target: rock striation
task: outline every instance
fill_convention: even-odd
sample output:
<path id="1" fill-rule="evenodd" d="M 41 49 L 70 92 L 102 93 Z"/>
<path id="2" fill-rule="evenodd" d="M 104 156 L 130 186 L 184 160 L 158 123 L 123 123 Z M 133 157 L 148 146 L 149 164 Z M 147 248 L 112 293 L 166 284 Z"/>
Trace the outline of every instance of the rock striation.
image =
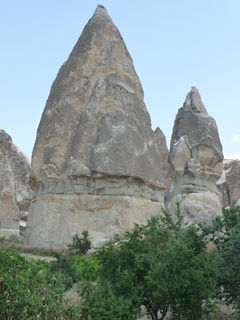
<path id="1" fill-rule="evenodd" d="M 8 237 L 12 234 L 15 234 L 19 236 L 19 232 L 20 228 L 19 223 L 21 216 L 26 214 L 30 205 L 31 193 L 28 183 L 30 172 L 30 163 L 26 157 L 12 142 L 12 137 L 3 130 L 0 130 L 0 237 Z"/>
<path id="2" fill-rule="evenodd" d="M 222 173 L 222 165 L 223 159 L 222 148 L 215 120 L 210 116 L 202 102 L 200 95 L 197 88 L 193 87 L 188 94 L 182 108 L 178 110 L 173 129 L 168 160 L 170 165 L 170 172 L 173 180 L 170 195 L 169 203 L 167 204 L 170 211 L 174 212 L 177 203 L 180 203 L 180 207 L 185 216 L 185 224 L 195 221 L 204 221 L 208 223 L 217 215 L 221 214 L 221 206 L 218 197 L 218 193 L 215 182 L 219 179 Z"/>
<path id="3" fill-rule="evenodd" d="M 119 32 L 103 6 L 98 6 L 93 16 L 88 22 L 68 59 L 61 67 L 51 89 L 39 126 L 32 156 L 31 187 L 33 191 L 33 198 L 29 213 L 25 242 L 34 246 L 64 246 L 72 240 L 72 236 L 85 230 L 89 231 L 91 240 L 99 243 L 110 239 L 116 233 L 121 233 L 132 227 L 134 222 L 144 223 L 146 218 L 158 212 L 163 205 L 164 191 L 164 180 L 161 165 L 162 161 L 155 135 L 151 128 L 151 121 L 143 99 L 143 89 L 134 68 L 132 60 Z"/>
<path id="4" fill-rule="evenodd" d="M 221 177 L 216 183 L 219 189 L 220 193 L 220 197 L 221 205 L 224 207 L 237 205 L 240 206 L 240 160 L 227 160 L 227 158 L 224 162 L 223 172 Z"/>

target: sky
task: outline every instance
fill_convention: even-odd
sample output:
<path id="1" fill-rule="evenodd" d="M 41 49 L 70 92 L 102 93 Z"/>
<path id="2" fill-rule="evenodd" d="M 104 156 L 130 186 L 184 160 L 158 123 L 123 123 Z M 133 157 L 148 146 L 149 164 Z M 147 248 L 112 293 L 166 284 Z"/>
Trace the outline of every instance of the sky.
<path id="1" fill-rule="evenodd" d="M 216 121 L 225 158 L 240 158 L 240 0 L 119 0 L 0 0 L 0 39 L 1 43 L 0 58 L 0 95 L 1 99 L 0 110 L 0 128 L 6 131 L 12 138 L 13 142 L 30 158 L 35 140 L 37 128 L 49 94 L 51 85 L 55 78 L 60 67 L 68 57 L 86 24 L 93 14 L 98 4 L 105 6 L 110 16 L 120 32 L 133 60 L 135 69 L 143 86 L 145 103 L 150 114 L 153 131 L 158 125 L 165 134 L 169 145 L 176 114 L 184 102 L 187 94 L 193 86 L 197 87 L 208 112 Z"/>

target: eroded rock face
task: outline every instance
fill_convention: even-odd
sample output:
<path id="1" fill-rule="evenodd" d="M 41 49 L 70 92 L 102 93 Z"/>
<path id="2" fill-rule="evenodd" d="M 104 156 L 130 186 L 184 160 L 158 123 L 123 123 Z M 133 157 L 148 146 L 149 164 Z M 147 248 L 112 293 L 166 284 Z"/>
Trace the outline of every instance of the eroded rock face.
<path id="1" fill-rule="evenodd" d="M 193 86 L 191 90 L 187 96 L 182 108 L 180 108 L 176 117 L 172 135 L 169 155 L 168 160 L 171 167 L 171 173 L 173 181 L 171 191 L 170 199 L 168 206 L 173 213 L 176 203 L 180 203 L 180 206 L 185 215 L 185 225 L 192 221 L 201 221 L 210 222 L 216 215 L 221 214 L 221 206 L 218 197 L 218 193 L 215 182 L 221 177 L 223 157 L 222 148 L 217 127 L 215 121 L 208 113 L 201 100 L 198 90 Z"/>
<path id="2" fill-rule="evenodd" d="M 27 212 L 30 204 L 31 192 L 28 183 L 30 172 L 30 163 L 26 157 L 12 142 L 12 137 L 3 130 L 0 130 L 0 237 L 7 237 L 12 234 L 16 234 L 19 235 L 19 223 L 20 215 Z"/>
<path id="3" fill-rule="evenodd" d="M 169 150 L 168 150 L 166 138 L 164 134 L 160 128 L 158 127 L 157 127 L 154 132 L 159 150 L 160 155 L 161 155 L 160 159 L 161 163 L 161 167 L 163 168 L 163 175 L 165 180 L 166 180 L 168 171 L 168 156 Z"/>
<path id="4" fill-rule="evenodd" d="M 219 189 L 221 195 L 220 200 L 221 200 L 221 204 L 223 207 L 236 205 L 240 206 L 240 160 L 224 160 L 224 169 L 221 177 L 216 183 Z"/>
<path id="5" fill-rule="evenodd" d="M 120 233 L 133 226 L 133 222 L 143 223 L 147 217 L 158 212 L 163 205 L 164 185 L 161 158 L 155 136 L 151 128 L 150 118 L 143 100 L 143 91 L 130 56 L 119 32 L 103 6 L 98 6 L 93 16 L 88 22 L 68 59 L 61 68 L 52 86 L 39 126 L 32 157 L 31 185 L 33 190 L 33 201 L 30 207 L 26 237 L 26 244 L 42 246 L 49 245 L 63 246 L 70 242 L 75 233 L 81 234 L 82 230 L 88 230 L 92 240 L 101 242 L 109 239 L 116 233 Z"/>

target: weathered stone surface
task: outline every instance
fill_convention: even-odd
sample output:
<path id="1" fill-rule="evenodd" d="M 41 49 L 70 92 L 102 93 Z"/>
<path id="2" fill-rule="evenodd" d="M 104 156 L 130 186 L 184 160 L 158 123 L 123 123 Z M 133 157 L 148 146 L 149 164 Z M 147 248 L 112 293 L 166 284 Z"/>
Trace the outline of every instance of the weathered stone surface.
<path id="1" fill-rule="evenodd" d="M 158 126 L 154 132 L 156 137 L 156 138 L 160 154 L 161 154 L 161 167 L 163 168 L 163 172 L 164 180 L 166 186 L 164 199 L 164 203 L 167 204 L 169 203 L 170 199 L 170 191 L 172 183 L 172 179 L 170 175 L 169 177 L 169 166 L 168 157 L 169 151 L 167 145 L 166 138 L 164 134 L 160 128 Z"/>
<path id="2" fill-rule="evenodd" d="M 30 208 L 26 236 L 26 243 L 32 245 L 64 245 L 72 239 L 73 234 L 88 230 L 92 239 L 101 241 L 109 239 L 116 232 L 121 232 L 133 226 L 133 222 L 142 222 L 147 215 L 157 213 L 163 205 L 164 189 L 164 182 L 160 155 L 155 135 L 151 128 L 150 118 L 143 100 L 143 91 L 130 56 L 119 32 L 104 7 L 98 6 L 93 16 L 89 21 L 68 59 L 61 68 L 52 86 L 39 126 L 32 157 L 31 185 L 33 190 L 33 202 Z"/>
<path id="3" fill-rule="evenodd" d="M 30 171 L 30 163 L 23 153 L 13 144 L 10 135 L 3 130 L 0 130 L 0 237 L 3 236 L 7 237 L 11 234 L 15 234 L 19 235 L 19 225 L 20 213 L 29 209 L 31 194 L 28 182 Z"/>
<path id="4" fill-rule="evenodd" d="M 132 228 L 135 222 L 143 224 L 153 213 L 157 214 L 159 211 L 159 203 L 148 200 L 135 197 L 112 195 L 103 195 L 48 194 L 37 197 L 35 201 L 31 204 L 31 209 L 29 216 L 34 212 L 34 232 L 37 237 L 37 242 L 32 239 L 30 244 L 41 246 L 65 246 L 72 241 L 72 237 L 76 232 L 80 235 L 83 230 L 89 230 L 91 240 L 94 246 L 101 244 L 109 240 L 116 234 L 120 234 L 125 230 Z M 27 227 L 27 232 L 30 230 Z"/>
<path id="5" fill-rule="evenodd" d="M 224 160 L 224 169 L 221 177 L 216 183 L 218 187 L 221 194 L 220 200 L 223 207 L 229 206 L 238 205 L 240 206 L 240 160 Z"/>
<path id="6" fill-rule="evenodd" d="M 159 149 L 159 152 L 161 156 L 160 158 L 161 164 L 160 162 L 162 169 L 163 167 L 163 172 L 165 180 L 166 180 L 168 171 L 168 156 L 169 150 L 168 150 L 166 138 L 164 134 L 160 128 L 158 127 L 157 127 L 154 132 L 156 137 L 157 144 Z"/>
<path id="7" fill-rule="evenodd" d="M 218 180 L 222 172 L 222 161 L 223 159 L 222 148 L 216 124 L 214 120 L 208 113 L 201 100 L 198 90 L 194 86 L 187 96 L 182 108 L 180 108 L 176 117 L 172 135 L 169 155 L 168 160 L 171 167 L 171 173 L 173 181 L 171 191 L 170 199 L 168 206 L 173 213 L 176 203 L 180 203 L 180 206 L 185 215 L 185 224 L 194 221 L 209 221 L 217 215 L 221 213 L 221 206 L 218 197 L 218 193 L 215 182 Z"/>

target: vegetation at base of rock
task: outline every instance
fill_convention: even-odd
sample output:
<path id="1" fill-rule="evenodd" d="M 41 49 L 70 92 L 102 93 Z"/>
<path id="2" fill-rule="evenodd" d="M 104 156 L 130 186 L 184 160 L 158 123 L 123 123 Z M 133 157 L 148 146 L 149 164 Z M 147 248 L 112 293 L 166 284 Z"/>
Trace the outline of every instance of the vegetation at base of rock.
<path id="1" fill-rule="evenodd" d="M 63 273 L 50 271 L 49 265 L 45 261 L 29 259 L 24 258 L 11 247 L 4 248 L 1 245 L 0 250 L 0 318 L 4 320 L 10 320 L 49 319 L 53 320 L 68 319 L 76 319 L 73 308 L 68 305 L 67 301 L 64 302 L 63 295 L 67 288 L 66 284 L 67 280 Z"/>
<path id="2" fill-rule="evenodd" d="M 67 248 L 53 247 L 32 247 L 25 245 L 21 242 L 10 241 L 9 238 L 7 240 L 5 237 L 1 237 L 0 240 L 2 239 L 2 241 L 0 241 L 2 247 L 7 247 L 11 246 L 14 247 L 17 252 L 22 253 L 39 256 L 44 257 L 48 256 L 49 258 L 51 255 L 51 254 L 53 251 L 58 252 L 64 254 L 66 254 L 68 250 Z"/>
<path id="3" fill-rule="evenodd" d="M 70 304 L 64 298 L 64 294 L 73 284 L 73 282 L 82 281 L 96 281 L 99 267 L 96 256 L 84 256 L 80 257 L 74 252 L 61 253 L 55 251 L 53 255 L 58 260 L 49 262 L 41 260 L 28 259 L 20 255 L 12 246 L 2 246 L 6 239 L 2 238 L 0 240 L 0 318 L 4 320 L 39 319 L 59 320 L 64 319 L 79 319 L 77 307 Z"/>
<path id="4" fill-rule="evenodd" d="M 82 233 L 83 237 L 81 239 L 76 233 L 73 237 L 72 243 L 68 244 L 68 248 L 69 246 L 70 250 L 74 250 L 77 254 L 81 256 L 82 255 L 86 255 L 89 249 L 90 251 L 91 247 L 91 242 L 88 238 L 88 231 L 84 230 Z"/>
<path id="5" fill-rule="evenodd" d="M 8 241 L 17 243 L 21 243 L 23 241 L 18 237 L 19 236 L 15 234 L 11 234 L 8 239 Z"/>
<path id="6" fill-rule="evenodd" d="M 240 207 L 234 207 L 236 208 L 223 209 L 223 216 L 218 216 L 213 222 L 212 226 L 201 225 L 206 235 L 211 236 L 211 240 L 215 243 L 220 262 L 218 267 L 220 275 L 218 281 L 219 288 L 218 297 L 221 300 L 227 305 L 236 308 L 238 319 L 240 319 Z"/>
<path id="7" fill-rule="evenodd" d="M 240 231 L 240 207 L 222 211 L 224 216 L 215 218 L 211 226 L 194 224 L 186 228 L 182 228 L 182 215 L 177 211 L 178 220 L 174 222 L 169 213 L 165 212 L 162 216 L 152 217 L 145 226 L 136 224 L 132 231 L 127 232 L 124 239 L 116 238 L 116 242 L 98 249 L 92 254 L 79 256 L 77 252 L 69 249 L 64 252 L 58 252 L 52 253 L 57 260 L 49 262 L 22 257 L 14 248 L 6 245 L 11 243 L 0 237 L 0 318 L 4 320 L 56 319 L 121 320 L 125 319 L 134 320 L 144 315 L 143 305 L 150 319 L 155 320 L 166 320 L 170 316 L 172 320 L 212 319 L 216 320 L 229 319 L 240 319 Z M 78 285 L 80 298 L 71 303 L 64 299 L 66 292 L 75 281 Z M 217 312 L 218 304 L 236 309 L 236 318 L 231 315 L 231 308 L 225 310 L 222 314 Z M 215 243 L 215 249 L 207 249 L 209 241 Z"/>
<path id="8" fill-rule="evenodd" d="M 73 264 L 73 267 L 76 271 L 77 278 L 81 281 L 95 281 L 98 279 L 98 275 L 100 270 L 100 266 L 95 255 L 91 255 L 87 256 L 83 256 L 79 258 L 80 257 L 75 256 Z"/>
<path id="9" fill-rule="evenodd" d="M 95 254 L 100 264 L 99 279 L 95 283 L 85 282 L 80 285 L 80 292 L 84 301 L 81 307 L 81 319 L 100 319 L 104 320 L 117 319 L 137 319 L 141 312 L 141 306 L 144 306 L 151 320 L 164 320 L 168 312 L 173 319 L 200 319 L 204 315 L 209 315 L 211 311 L 215 310 L 215 302 L 217 282 L 216 274 L 218 274 L 215 254 L 207 251 L 205 237 L 195 224 L 185 229 L 181 228 L 182 217 L 178 209 L 178 221 L 174 222 L 169 213 L 165 212 L 163 216 L 152 217 L 145 226 L 136 225 L 132 231 L 126 233 L 126 241 L 119 241 L 117 246 L 112 245 L 100 248 Z"/>
<path id="10" fill-rule="evenodd" d="M 57 252 L 52 252 L 52 256 L 56 258 L 56 261 L 51 261 L 49 265 L 52 271 L 57 271 L 61 272 L 71 279 L 68 287 L 71 287 L 72 283 L 79 281 L 95 281 L 98 276 L 98 271 L 100 267 L 98 263 L 97 259 L 94 255 L 84 256 L 79 257 L 76 253 L 72 252 L 68 252 L 64 254 Z"/>
<path id="11" fill-rule="evenodd" d="M 68 285 L 71 287 L 73 282 L 85 280 L 95 280 L 97 276 L 98 263 L 94 256 L 86 256 L 87 252 L 91 247 L 91 243 L 88 237 L 88 231 L 83 231 L 82 236 L 84 237 L 80 238 L 77 234 L 73 236 L 72 242 L 68 245 L 69 249 L 66 253 L 62 253 L 57 251 L 52 250 L 51 255 L 57 260 L 50 262 L 50 269 L 54 271 L 59 271 L 63 273 L 68 277 L 72 279 L 72 283 Z"/>

